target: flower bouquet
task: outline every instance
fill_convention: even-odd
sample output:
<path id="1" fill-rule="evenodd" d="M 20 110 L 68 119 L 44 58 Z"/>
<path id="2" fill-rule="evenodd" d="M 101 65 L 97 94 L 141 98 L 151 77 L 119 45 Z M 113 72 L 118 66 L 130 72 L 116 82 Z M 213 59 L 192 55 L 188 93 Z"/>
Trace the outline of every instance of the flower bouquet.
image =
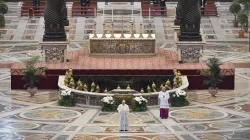
<path id="1" fill-rule="evenodd" d="M 114 109 L 114 101 L 113 97 L 109 96 L 104 97 L 102 100 L 101 100 L 103 104 L 102 105 L 102 111 L 113 111 Z"/>
<path id="2" fill-rule="evenodd" d="M 63 106 L 69 107 L 74 106 L 75 106 L 75 102 L 73 97 L 71 95 L 71 90 L 62 90 L 60 95 L 61 97 L 58 101 L 58 105 Z"/>
<path id="3" fill-rule="evenodd" d="M 176 107 L 181 107 L 189 105 L 189 102 L 186 98 L 187 94 L 186 91 L 179 89 L 177 89 L 177 91 L 169 96 L 171 96 L 171 106 Z"/>
<path id="4" fill-rule="evenodd" d="M 137 97 L 136 96 L 133 100 L 133 101 L 132 105 L 133 111 L 141 112 L 142 111 L 146 111 L 147 109 L 147 105 L 146 107 L 148 100 L 144 98 L 141 96 Z"/>

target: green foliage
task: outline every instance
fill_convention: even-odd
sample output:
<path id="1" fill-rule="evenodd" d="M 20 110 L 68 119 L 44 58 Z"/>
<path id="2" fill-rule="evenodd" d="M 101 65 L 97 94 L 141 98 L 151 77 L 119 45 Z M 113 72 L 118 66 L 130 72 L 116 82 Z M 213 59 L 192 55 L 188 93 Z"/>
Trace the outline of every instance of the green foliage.
<path id="1" fill-rule="evenodd" d="M 222 64 L 222 63 L 219 59 L 214 57 L 215 58 L 209 58 L 206 62 L 207 67 L 208 65 L 208 70 L 204 71 L 202 74 L 208 77 L 207 78 L 206 80 L 204 80 L 204 84 L 208 85 L 213 88 L 217 88 L 218 85 L 221 81 L 222 76 L 220 67 Z"/>
<path id="2" fill-rule="evenodd" d="M 22 73 L 24 74 L 23 80 L 27 80 L 28 82 L 25 86 L 25 87 L 28 86 L 32 88 L 35 87 L 35 83 L 38 82 L 39 75 L 40 76 L 46 77 L 40 74 L 46 70 L 46 68 L 44 67 L 35 67 L 35 64 L 39 61 L 40 57 L 39 56 L 35 56 L 37 57 L 34 57 L 30 59 L 23 61 L 23 62 L 25 66 L 26 67 L 22 69 Z"/>
<path id="3" fill-rule="evenodd" d="M 116 109 L 115 104 L 112 104 L 102 103 L 102 109 L 101 110 L 106 112 L 110 112 L 115 111 L 115 107 Z"/>
<path id="4" fill-rule="evenodd" d="M 171 105 L 173 107 L 181 107 L 188 106 L 190 104 L 188 100 L 187 101 L 186 96 L 181 95 L 178 97 L 177 98 L 176 94 L 171 94 L 170 93 Z M 176 96 L 174 97 L 173 95 L 174 95 Z"/>
<path id="5" fill-rule="evenodd" d="M 243 30 L 243 27 L 246 26 L 247 26 L 248 22 L 248 16 L 245 12 L 241 12 L 238 16 L 238 21 L 240 22 L 241 26 L 241 30 Z"/>
<path id="6" fill-rule="evenodd" d="M 0 2 L 0 13 L 5 14 L 8 12 L 8 5 L 5 3 L 1 1 Z"/>
<path id="7" fill-rule="evenodd" d="M 58 105 L 61 106 L 70 107 L 75 106 L 75 102 L 73 97 L 71 96 L 61 96 L 61 98 L 62 99 L 58 100 Z"/>
<path id="8" fill-rule="evenodd" d="M 231 4 L 229 11 L 230 9 L 230 12 L 234 14 L 235 18 L 235 21 L 237 21 L 237 14 L 240 12 L 241 8 L 240 4 L 238 3 L 232 3 L 232 6 Z"/>
<path id="9" fill-rule="evenodd" d="M 250 1 L 248 0 L 238 0 L 238 2 L 244 5 L 244 10 L 250 12 Z"/>
<path id="10" fill-rule="evenodd" d="M 5 27 L 5 18 L 3 14 L 1 12 L 0 14 L 0 27 Z"/>
<path id="11" fill-rule="evenodd" d="M 137 101 L 133 100 L 132 103 L 132 110 L 136 112 L 142 112 L 147 111 L 147 103 L 144 101 L 142 101 L 140 105 Z"/>

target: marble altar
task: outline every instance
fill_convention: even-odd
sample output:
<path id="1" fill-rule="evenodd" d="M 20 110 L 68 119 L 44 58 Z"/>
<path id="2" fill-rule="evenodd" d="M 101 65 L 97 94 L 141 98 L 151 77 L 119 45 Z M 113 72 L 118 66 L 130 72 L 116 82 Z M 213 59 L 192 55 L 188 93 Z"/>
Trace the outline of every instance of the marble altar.
<path id="1" fill-rule="evenodd" d="M 111 37 L 111 34 L 106 34 L 105 36 L 107 37 L 103 38 L 102 39 L 102 34 L 97 34 L 96 38 L 92 33 L 89 40 L 90 42 L 90 55 L 117 55 L 134 55 L 151 56 L 155 56 L 156 54 L 156 47 L 155 43 L 156 39 L 154 34 L 152 34 L 152 38 L 147 34 L 143 34 L 141 38 L 140 36 L 139 38 L 140 34 L 135 34 L 131 38 L 131 34 L 124 34 L 124 38 L 121 38 L 121 34 L 114 34 L 114 38 Z"/>

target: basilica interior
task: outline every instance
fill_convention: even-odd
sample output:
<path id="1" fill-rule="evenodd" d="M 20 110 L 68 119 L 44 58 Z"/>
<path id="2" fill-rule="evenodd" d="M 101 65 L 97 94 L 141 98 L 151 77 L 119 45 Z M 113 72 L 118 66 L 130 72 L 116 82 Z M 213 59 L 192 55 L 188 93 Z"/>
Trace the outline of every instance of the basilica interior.
<path id="1" fill-rule="evenodd" d="M 250 140 L 250 21 L 250 0 L 244 0 L 86 0 L 0 0 L 0 140 Z M 121 129 L 122 112 L 118 109 L 124 100 L 129 109 L 124 115 L 128 125 L 126 131 Z M 167 103 L 167 117 L 162 117 L 161 113 L 163 97 Z M 160 96 L 162 92 L 167 94 L 168 98 Z"/>

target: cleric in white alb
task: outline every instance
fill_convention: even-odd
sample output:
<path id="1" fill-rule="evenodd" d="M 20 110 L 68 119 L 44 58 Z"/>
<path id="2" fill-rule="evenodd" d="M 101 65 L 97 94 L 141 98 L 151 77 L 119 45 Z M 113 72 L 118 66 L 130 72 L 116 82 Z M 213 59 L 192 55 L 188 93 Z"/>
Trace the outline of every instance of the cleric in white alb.
<path id="1" fill-rule="evenodd" d="M 125 104 L 125 99 L 124 101 L 123 99 L 122 104 L 119 105 L 117 109 L 120 115 L 120 121 L 119 130 L 122 131 L 128 131 L 129 129 L 129 125 L 128 116 L 127 116 L 129 112 L 129 108 L 127 104 Z"/>
<path id="2" fill-rule="evenodd" d="M 163 91 L 159 92 L 159 96 L 158 97 L 160 100 L 160 117 L 163 119 L 167 119 L 168 117 L 169 105 L 168 101 L 169 97 L 169 93 L 165 91 L 167 90 L 166 89 L 164 85 L 162 88 L 162 90 Z"/>

